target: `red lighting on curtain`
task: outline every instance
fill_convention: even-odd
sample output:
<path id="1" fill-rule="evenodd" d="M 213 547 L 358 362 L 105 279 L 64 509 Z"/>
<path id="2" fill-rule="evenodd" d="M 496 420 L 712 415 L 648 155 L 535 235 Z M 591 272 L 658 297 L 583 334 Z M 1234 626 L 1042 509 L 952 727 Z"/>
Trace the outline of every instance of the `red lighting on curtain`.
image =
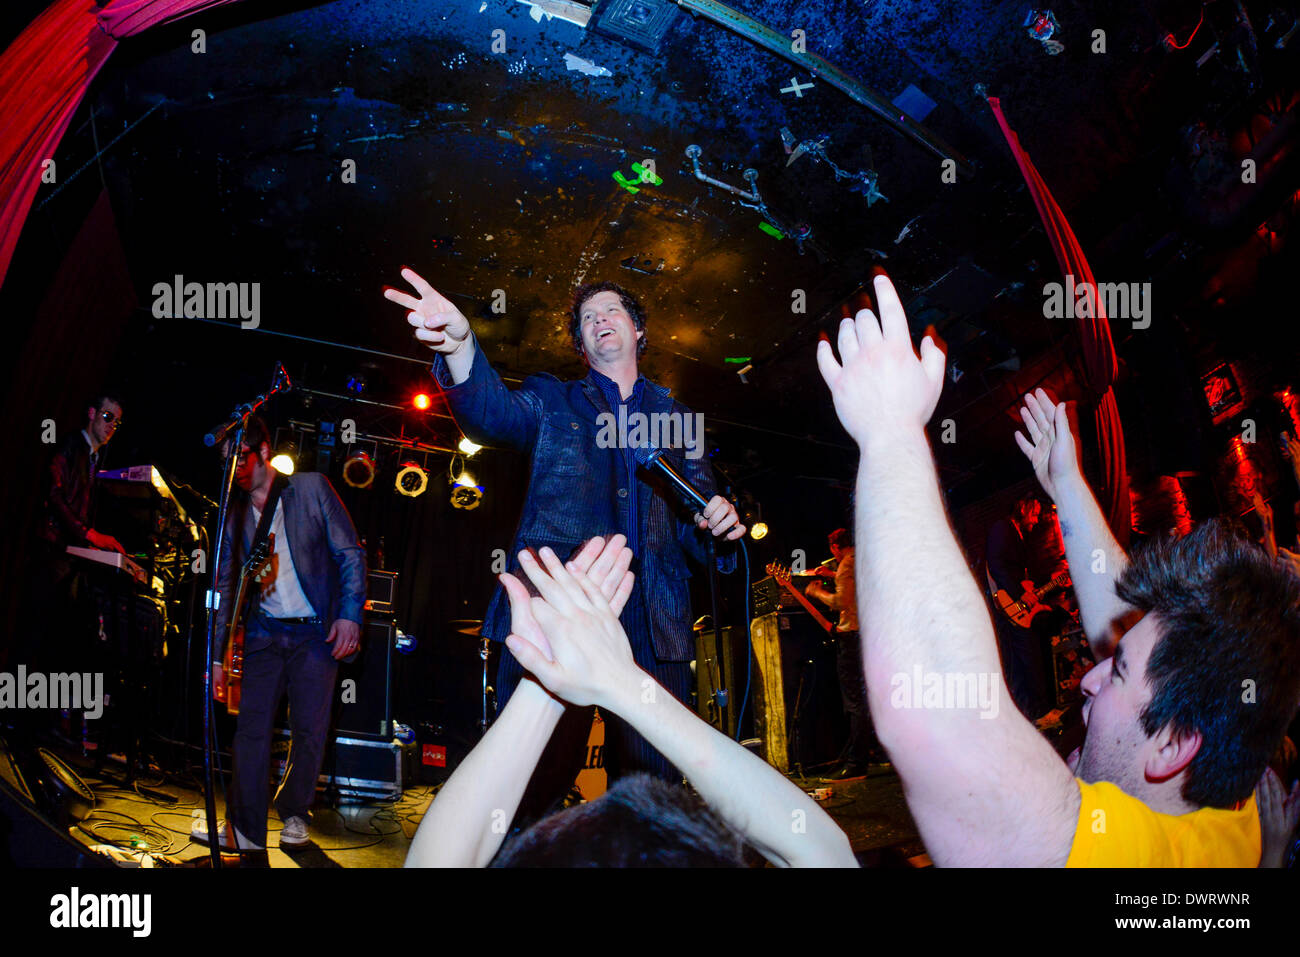
<path id="1" fill-rule="evenodd" d="M 1127 543 L 1131 525 L 1131 504 L 1122 427 L 1112 388 L 1118 369 L 1118 362 L 1101 298 L 1093 296 L 1092 316 L 1076 317 L 1074 321 L 1081 353 L 1081 378 L 1094 397 L 1094 417 L 1102 466 L 1101 503 L 1111 529 L 1121 544 Z M 1030 191 L 1063 276 L 1073 276 L 1076 286 L 1085 283 L 1095 290 L 1095 281 L 1086 257 L 1062 211 L 1005 118 L 998 97 L 989 97 L 988 102 L 1015 158 Z"/>
<path id="2" fill-rule="evenodd" d="M 119 41 L 156 25 L 239 0 L 109 0 L 101 6 L 94 0 L 58 0 L 37 17 L 0 57 L 0 209 L 0 284 L 6 275 L 20 233 L 41 185 L 44 161 L 51 160 L 89 86 Z"/>

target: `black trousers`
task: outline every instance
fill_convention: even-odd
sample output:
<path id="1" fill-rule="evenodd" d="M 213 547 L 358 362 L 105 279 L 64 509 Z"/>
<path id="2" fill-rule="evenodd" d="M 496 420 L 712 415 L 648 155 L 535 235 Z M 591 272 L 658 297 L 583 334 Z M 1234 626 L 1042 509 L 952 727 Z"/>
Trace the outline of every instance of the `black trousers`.
<path id="1" fill-rule="evenodd" d="M 294 816 L 306 817 L 315 799 L 316 786 L 323 760 L 338 666 L 325 639 L 327 626 L 323 624 L 283 624 L 255 615 L 247 630 L 240 712 L 232 749 L 233 773 L 226 814 L 243 836 L 260 845 L 266 845 L 270 761 L 273 724 L 281 698 L 288 690 L 291 743 L 285 773 L 275 795 L 275 807 L 282 821 Z"/>
<path id="2" fill-rule="evenodd" d="M 838 759 L 842 763 L 849 763 L 863 765 L 869 762 L 875 745 L 875 738 L 867 698 L 859 632 L 835 632 L 836 644 L 836 665 L 843 708 L 849 722 L 849 735 Z"/>
<path id="3" fill-rule="evenodd" d="M 1050 653 L 1052 636 L 1060 631 L 1063 613 L 1056 611 L 1041 612 L 1032 619 L 1029 628 L 1019 628 L 995 610 L 996 630 L 1004 674 L 1013 700 L 1023 715 L 1032 722 L 1054 707 Z"/>

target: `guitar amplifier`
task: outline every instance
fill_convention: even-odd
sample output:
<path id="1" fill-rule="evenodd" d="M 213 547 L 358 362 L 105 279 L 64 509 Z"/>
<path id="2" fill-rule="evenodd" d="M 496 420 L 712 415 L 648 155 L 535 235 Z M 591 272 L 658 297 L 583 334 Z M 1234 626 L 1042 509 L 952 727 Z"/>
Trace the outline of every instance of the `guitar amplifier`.
<path id="1" fill-rule="evenodd" d="M 758 618 L 770 614 L 779 608 L 783 591 L 781 586 L 774 577 L 770 576 L 754 582 L 751 588 L 751 592 L 754 618 Z"/>
<path id="2" fill-rule="evenodd" d="M 340 665 L 338 686 L 339 704 L 334 728 L 340 734 L 386 741 L 392 738 L 393 676 L 396 628 L 392 621 L 367 615 L 359 651 L 353 662 Z"/>
<path id="3" fill-rule="evenodd" d="M 367 597 L 364 608 L 368 615 L 391 615 L 395 613 L 397 572 L 371 569 L 367 571 Z"/>

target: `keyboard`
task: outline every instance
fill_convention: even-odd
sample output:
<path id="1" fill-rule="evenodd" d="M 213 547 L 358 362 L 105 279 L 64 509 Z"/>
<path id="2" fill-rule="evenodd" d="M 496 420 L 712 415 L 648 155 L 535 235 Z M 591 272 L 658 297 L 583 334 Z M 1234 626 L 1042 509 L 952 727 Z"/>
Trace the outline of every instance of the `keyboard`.
<path id="1" fill-rule="evenodd" d="M 148 581 L 146 573 L 143 568 L 127 556 L 115 551 L 73 546 L 67 546 L 67 553 L 76 557 L 111 567 L 127 573 L 141 585 L 147 585 Z"/>

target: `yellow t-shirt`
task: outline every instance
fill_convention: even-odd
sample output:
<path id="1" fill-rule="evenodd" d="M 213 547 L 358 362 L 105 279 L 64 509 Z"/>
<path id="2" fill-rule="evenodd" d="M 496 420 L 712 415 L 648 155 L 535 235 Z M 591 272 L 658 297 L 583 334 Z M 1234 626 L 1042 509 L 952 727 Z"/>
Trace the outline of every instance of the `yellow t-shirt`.
<path id="1" fill-rule="evenodd" d="M 1205 808 L 1183 815 L 1170 815 L 1154 811 L 1110 782 L 1086 783 L 1077 779 L 1082 801 L 1067 867 L 1257 867 L 1261 856 L 1261 835 L 1258 811 L 1254 794 L 1237 811 Z"/>

